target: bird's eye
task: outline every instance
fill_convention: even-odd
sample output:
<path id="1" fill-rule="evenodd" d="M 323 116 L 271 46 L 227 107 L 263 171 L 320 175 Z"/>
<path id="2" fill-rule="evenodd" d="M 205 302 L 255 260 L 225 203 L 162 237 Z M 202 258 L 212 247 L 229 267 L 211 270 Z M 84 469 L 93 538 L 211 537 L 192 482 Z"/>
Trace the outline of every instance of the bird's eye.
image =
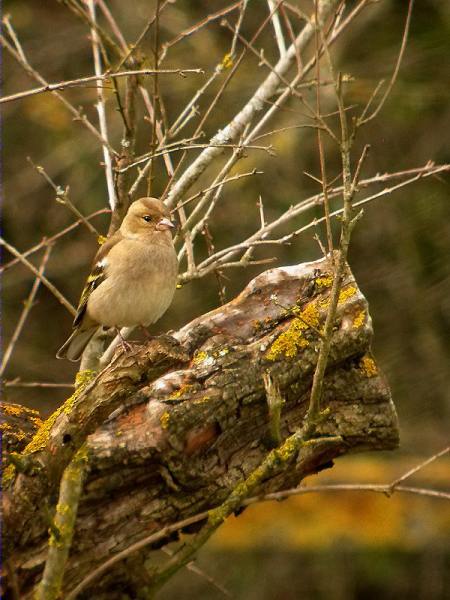
<path id="1" fill-rule="evenodd" d="M 143 216 L 143 218 L 146 222 L 150 222 L 152 221 L 152 217 L 150 215 L 147 215 Z"/>

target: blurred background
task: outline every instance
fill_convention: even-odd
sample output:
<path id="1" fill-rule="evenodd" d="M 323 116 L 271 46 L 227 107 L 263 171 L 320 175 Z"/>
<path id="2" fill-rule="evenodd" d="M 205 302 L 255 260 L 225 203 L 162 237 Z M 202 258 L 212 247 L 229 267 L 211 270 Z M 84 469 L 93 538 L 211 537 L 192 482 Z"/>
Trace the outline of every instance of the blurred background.
<path id="1" fill-rule="evenodd" d="M 319 495 L 313 494 L 248 508 L 238 519 L 230 519 L 200 555 L 200 565 L 237 598 L 289 599 L 300 598 L 450 598 L 450 507 L 445 500 L 398 494 L 391 498 L 368 493 L 339 492 Z M 416 182 L 368 204 L 356 229 L 350 251 L 350 264 L 369 303 L 374 326 L 374 353 L 391 386 L 400 421 L 402 446 L 395 453 L 342 458 L 334 469 L 311 479 L 311 484 L 331 482 L 387 483 L 449 443 L 450 391 L 450 179 L 446 174 Z M 101 150 L 97 141 L 52 94 L 41 94 L 3 105 L 3 237 L 21 252 L 58 233 L 76 220 L 70 209 L 55 200 L 55 192 L 27 159 L 42 166 L 58 186 L 69 187 L 71 201 L 85 216 L 108 206 Z M 354 148 L 355 161 L 365 143 L 372 146 L 361 177 L 423 166 L 428 161 L 450 163 L 450 4 L 439 0 L 422 0 L 414 6 L 409 41 L 397 81 L 379 117 L 360 131 Z M 240 241 L 258 228 L 258 198 L 262 197 L 268 221 L 283 213 L 290 205 L 319 192 L 321 187 L 303 172 L 320 176 L 316 131 L 291 128 L 305 123 L 304 106 L 292 98 L 263 132 L 289 127 L 260 141 L 273 146 L 277 156 L 249 149 L 232 173 L 260 170 L 264 173 L 226 185 L 210 224 L 216 250 Z M 71 389 L 7 385 L 21 382 L 72 383 L 78 366 L 53 357 L 70 330 L 72 316 L 42 284 L 4 375 L 3 399 L 31 406 L 47 416 L 65 399 Z M 33 68 L 52 83 L 94 73 L 88 27 L 58 1 L 9 0 L 2 4 Z M 359 111 L 381 79 L 389 80 L 398 57 L 408 2 L 385 0 L 368 5 L 333 47 L 335 67 L 353 79 L 346 87 L 346 103 Z M 234 27 L 238 14 L 235 9 L 168 47 L 163 68 L 202 68 L 209 76 L 230 49 L 232 35 L 226 21 Z M 96 237 L 81 224 L 57 240 L 44 273 L 75 306 L 97 246 Z M 258 57 L 249 51 L 203 128 L 206 141 L 243 106 L 268 72 Z M 178 289 L 173 306 L 157 325 L 155 333 L 176 328 L 220 304 L 217 282 L 213 276 Z M 176 0 L 166 3 L 160 19 L 160 41 L 163 45 L 229 3 Z M 8 345 L 34 280 L 32 273 L 18 263 L 4 271 L 2 339 L 4 349 Z M 155 10 L 156 2 L 108 0 L 107 4 L 128 43 L 135 41 Z M 168 123 L 172 123 L 205 79 L 199 75 L 159 77 Z M 276 256 L 279 265 L 317 259 L 322 254 L 313 236 L 324 231 L 319 226 L 296 238 L 292 245 L 258 253 L 257 258 Z M 195 574 L 182 572 L 164 589 L 161 598 L 218 598 L 224 595 Z M 3 54 L 3 96 L 34 87 L 37 83 L 4 49 Z M 450 459 L 445 456 L 415 476 L 414 485 L 450 490 Z M 66 90 L 63 94 L 97 126 L 94 86 Z M 242 24 L 242 35 L 249 40 L 268 13 L 266 2 L 250 2 Z M 229 300 L 264 267 L 226 271 L 226 295 Z M 123 132 L 110 84 L 105 88 L 111 144 L 118 149 Z M 226 71 L 199 101 L 199 114 L 179 137 L 190 137 L 227 75 Z M 278 52 L 270 23 L 254 45 L 274 65 Z M 139 102 L 137 155 L 147 151 L 152 128 Z M 329 180 L 341 172 L 336 146 L 324 138 Z M 169 182 L 161 159 L 155 163 L 152 195 L 160 195 Z M 144 66 L 152 66 L 153 28 L 140 45 Z M 318 207 L 278 231 L 285 233 L 322 215 Z M 192 191 L 207 187 L 226 159 L 220 159 Z M 332 90 L 324 85 L 322 95 L 323 110 L 335 111 Z M 108 215 L 100 215 L 91 221 L 101 233 L 108 231 Z M 311 13 L 311 1 L 292 0 L 292 7 Z M 206 242 L 198 239 L 197 257 L 207 256 Z M 302 23 L 292 10 L 289 15 L 296 32 Z M 42 250 L 28 257 L 38 267 Z M 304 89 L 305 98 L 314 103 L 314 90 Z M 12 258 L 4 249 L 3 262 L 6 266 Z M 370 194 L 382 189 L 385 184 L 370 188 Z M 142 80 L 151 93 L 150 78 Z"/>

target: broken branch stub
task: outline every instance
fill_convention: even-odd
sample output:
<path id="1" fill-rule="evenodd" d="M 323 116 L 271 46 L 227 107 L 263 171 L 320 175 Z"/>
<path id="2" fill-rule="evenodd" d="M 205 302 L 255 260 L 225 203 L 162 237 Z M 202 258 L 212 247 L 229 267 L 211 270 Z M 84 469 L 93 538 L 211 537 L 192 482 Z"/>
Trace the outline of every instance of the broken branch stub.
<path id="1" fill-rule="evenodd" d="M 272 269 L 257 276 L 232 302 L 198 318 L 174 334 L 183 358 L 168 364 L 166 372 L 149 377 L 151 370 L 143 357 L 149 357 L 152 344 L 134 351 L 133 382 L 122 396 L 122 405 L 87 438 L 90 470 L 79 507 L 77 524 L 64 582 L 65 592 L 71 591 L 83 577 L 108 558 L 138 540 L 180 520 L 219 505 L 242 479 L 248 476 L 267 455 L 270 423 L 264 378 L 268 374 L 284 398 L 278 428 L 282 440 L 301 427 L 307 409 L 321 331 L 325 319 L 333 276 L 327 259 L 314 262 Z M 321 436 L 341 436 L 343 442 L 321 443 L 302 450 L 290 468 L 262 482 L 257 494 L 273 492 L 297 485 L 304 477 L 328 466 L 335 457 L 350 452 L 393 449 L 398 445 L 397 417 L 388 386 L 371 355 L 372 326 L 366 300 L 360 291 L 349 268 L 343 280 L 322 397 L 322 408 L 327 410 L 317 430 Z M 40 576 L 46 554 L 46 528 L 40 526 L 27 535 L 27 543 L 13 544 L 12 556 L 27 595 Z M 121 387 L 120 363 L 99 375 L 80 402 L 99 401 L 99 397 Z M 95 582 L 95 590 L 108 591 L 108 586 L 129 580 L 132 571 L 121 562 Z M 60 440 L 64 433 L 60 421 L 58 435 L 52 440 Z M 58 454 L 59 448 L 52 443 L 52 452 Z"/>

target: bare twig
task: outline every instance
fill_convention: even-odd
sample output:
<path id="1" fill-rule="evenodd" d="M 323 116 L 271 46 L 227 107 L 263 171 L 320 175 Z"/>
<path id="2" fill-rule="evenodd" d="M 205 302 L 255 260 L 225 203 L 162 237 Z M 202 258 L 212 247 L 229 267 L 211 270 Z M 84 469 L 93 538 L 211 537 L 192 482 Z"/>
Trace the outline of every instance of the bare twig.
<path id="1" fill-rule="evenodd" d="M 189 197 L 184 201 L 178 205 L 172 212 L 181 207 L 181 206 L 185 206 L 191 202 L 202 196 L 208 192 L 212 191 L 228 183 L 230 183 L 246 177 L 263 174 L 265 172 L 255 169 L 251 170 L 253 171 L 238 174 L 225 179 L 219 183 L 213 184 L 210 186 L 201 190 L 195 194 Z"/>
<path id="2" fill-rule="evenodd" d="M 215 588 L 222 593 L 225 597 L 229 598 L 233 597 L 227 589 L 222 585 L 215 580 L 201 569 L 193 562 L 186 564 L 186 569 L 194 573 L 206 581 Z M 173 556 L 174 552 L 166 546 L 160 549 L 164 553 L 169 556 Z"/>
<path id="3" fill-rule="evenodd" d="M 115 154 L 116 152 L 103 137 L 97 129 L 81 111 L 77 109 L 57 90 L 50 92 L 65 106 L 74 118 L 74 120 L 81 122 L 103 145 L 107 145 L 110 152 Z M 0 35 L 0 43 L 15 59 L 24 69 L 27 73 L 45 87 L 50 85 L 41 74 L 34 69 L 30 64 L 23 51 L 22 47 L 19 45 L 17 49 L 12 47 L 3 35 Z M 8 26 L 8 31 L 13 31 L 7 17 L 3 17 L 3 23 Z"/>
<path id="4" fill-rule="evenodd" d="M 102 69 L 99 37 L 95 25 L 96 21 L 95 4 L 94 0 L 87 0 L 87 4 L 90 16 L 94 25 L 91 29 L 91 36 L 95 75 L 99 78 L 102 74 Z M 105 143 L 102 148 L 103 152 L 104 163 L 109 203 L 111 210 L 114 211 L 117 201 L 114 185 L 113 171 L 111 154 L 109 150 L 109 143 Z M 108 141 L 108 130 L 106 116 L 104 95 L 102 87 L 97 80 L 97 100 L 96 107 L 99 119 L 100 131 L 104 140 Z"/>
<path id="5" fill-rule="evenodd" d="M 406 472 L 401 476 L 390 483 L 389 487 L 391 491 L 398 488 L 399 484 L 400 484 L 436 460 L 449 453 L 450 451 L 450 446 L 448 446 L 436 453 L 431 456 L 424 461 L 418 464 Z"/>
<path id="6" fill-rule="evenodd" d="M 14 101 L 47 92 L 60 91 L 70 88 L 81 86 L 94 82 L 101 82 L 131 76 L 146 76 L 153 75 L 153 76 L 169 74 L 177 74 L 181 76 L 185 76 L 189 73 L 203 73 L 203 69 L 163 69 L 159 70 L 153 69 L 138 69 L 119 72 L 107 72 L 81 78 L 53 83 L 49 83 L 45 85 L 6 96 L 0 98 L 0 104 Z"/>
<path id="7" fill-rule="evenodd" d="M 242 0 L 238 0 L 238 1 L 209 15 L 205 18 L 200 21 L 187 29 L 181 32 L 173 39 L 163 45 L 163 57 L 167 53 L 168 49 L 172 47 L 178 43 L 182 40 L 192 35 L 210 23 L 239 8 L 242 4 Z"/>
<path id="8" fill-rule="evenodd" d="M 27 257 L 44 247 L 58 240 L 65 235 L 75 229 L 83 223 L 83 220 L 79 219 L 51 237 L 42 239 L 39 243 L 22 253 L 20 254 L 24 257 Z M 5 271 L 20 262 L 20 258 L 15 258 L 10 261 L 0 266 L 0 273 Z M 101 209 L 83 218 L 89 221 L 99 215 L 105 214 L 110 212 L 109 209 Z"/>
<path id="9" fill-rule="evenodd" d="M 296 43 L 291 45 L 275 67 L 275 73 L 272 72 L 258 88 L 253 96 L 235 117 L 220 131 L 211 139 L 211 144 L 216 145 L 228 144 L 236 140 L 264 105 L 265 100 L 270 99 L 276 91 L 279 83 L 278 74 L 284 76 L 295 60 L 297 47 L 303 49 L 310 41 L 314 32 L 314 26 L 307 24 L 297 38 Z M 166 201 L 170 207 L 174 206 L 200 176 L 211 162 L 222 153 L 222 149 L 218 147 L 211 147 L 205 149 L 200 155 L 184 172 L 170 190 Z M 322 18 L 326 18 L 337 4 L 338 0 L 321 0 L 320 7 Z"/>
<path id="10" fill-rule="evenodd" d="M 325 217 L 319 218 L 280 238 L 272 239 L 265 239 L 271 231 L 287 223 L 288 221 L 323 202 L 323 194 L 317 194 L 291 207 L 279 217 L 242 242 L 218 251 L 198 264 L 196 278 L 202 277 L 218 266 L 223 264 L 242 250 L 246 250 L 252 246 L 273 244 L 278 245 L 286 244 L 299 235 L 325 221 Z M 360 181 L 358 185 L 359 189 L 401 177 L 410 176 L 406 180 L 390 187 L 385 188 L 379 192 L 354 203 L 354 208 L 360 207 L 417 181 L 422 178 L 431 176 L 450 171 L 450 165 L 436 165 L 428 162 L 425 166 L 394 173 L 387 173 Z M 342 193 L 342 186 L 330 190 L 329 198 L 336 197 Z M 344 209 L 340 208 L 330 213 L 330 217 L 335 217 L 342 214 Z M 190 280 L 186 273 L 179 276 L 179 280 L 184 283 Z"/>
<path id="11" fill-rule="evenodd" d="M 319 154 L 323 194 L 323 203 L 325 214 L 326 231 L 327 237 L 328 251 L 333 265 L 334 267 L 333 239 L 332 234 L 328 193 L 328 186 L 324 150 L 322 140 L 321 131 L 318 127 L 317 132 L 317 138 Z M 315 0 L 315 41 L 316 63 L 316 74 L 317 82 L 320 82 L 321 78 L 320 70 L 319 31 L 319 27 L 322 25 L 319 23 L 318 6 L 318 1 Z M 321 110 L 321 86 L 317 85 L 316 88 L 316 111 L 320 118 Z"/>
<path id="12" fill-rule="evenodd" d="M 276 5 L 275 0 L 267 0 L 268 5 L 271 12 L 271 18 L 274 30 L 276 42 L 277 42 L 280 57 L 284 56 L 286 52 L 286 45 L 282 28 L 278 12 L 278 10 L 282 2 L 278 2 L 278 6 Z"/>
<path id="13" fill-rule="evenodd" d="M 75 384 L 71 383 L 65 383 L 43 382 L 25 382 L 20 380 L 20 378 L 16 378 L 12 380 L 5 380 L 2 382 L 5 387 L 26 388 L 62 388 L 73 389 Z"/>
<path id="14" fill-rule="evenodd" d="M 41 282 L 40 278 L 43 274 L 51 252 L 51 246 L 47 246 L 45 251 L 38 271 L 39 275 L 35 279 L 27 299 L 24 302 L 24 307 L 20 316 L 13 334 L 9 343 L 3 355 L 0 370 L 0 377 L 4 373 L 10 359 L 16 343 L 23 329 L 26 320 L 31 310 L 38 290 Z"/>
<path id="15" fill-rule="evenodd" d="M 360 126 L 375 118 L 378 115 L 390 94 L 397 79 L 406 47 L 408 38 L 412 13 L 414 2 L 414 0 L 409 0 L 405 25 L 400 49 L 394 71 L 390 81 L 378 105 L 370 115 L 366 116 L 369 103 L 366 107 L 366 109 L 358 120 L 356 125 Z"/>
<path id="16" fill-rule="evenodd" d="M 71 201 L 69 197 L 69 190 L 68 185 L 65 189 L 57 185 L 51 178 L 42 166 L 35 164 L 30 157 L 26 157 L 33 167 L 49 184 L 55 192 L 57 202 L 65 205 L 75 214 L 91 233 L 98 237 L 100 232 L 93 226 Z"/>
<path id="17" fill-rule="evenodd" d="M 134 43 L 130 44 L 129 50 L 125 54 L 116 68 L 116 70 L 120 69 L 122 65 L 128 62 L 132 56 L 132 55 L 140 45 L 144 38 L 159 15 L 164 9 L 167 5 L 171 3 L 171 0 L 165 0 L 158 8 L 150 18 L 140 34 L 139 35 Z"/>
<path id="18" fill-rule="evenodd" d="M 40 273 L 33 264 L 28 261 L 19 251 L 3 239 L 3 237 L 0 237 L 0 243 L 21 262 L 45 285 L 64 307 L 74 316 L 76 315 L 76 310 L 57 288 L 46 278 L 44 274 Z"/>

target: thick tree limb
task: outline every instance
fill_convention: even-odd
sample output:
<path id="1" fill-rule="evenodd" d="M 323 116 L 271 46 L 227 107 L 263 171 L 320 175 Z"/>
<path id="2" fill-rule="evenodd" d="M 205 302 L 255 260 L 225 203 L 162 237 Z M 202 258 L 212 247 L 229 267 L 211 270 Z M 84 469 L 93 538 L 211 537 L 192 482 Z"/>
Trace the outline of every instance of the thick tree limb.
<path id="1" fill-rule="evenodd" d="M 10 473 L 10 489 L 5 495 L 6 538 L 8 558 L 16 571 L 23 598 L 28 598 L 41 575 L 47 552 L 47 526 L 44 509 L 50 495 L 57 490 L 61 474 L 87 435 L 90 471 L 80 503 L 76 529 L 64 579 L 65 595 L 75 588 L 93 569 L 135 542 L 174 523 L 222 504 L 239 482 L 247 478 L 264 460 L 273 441 L 264 378 L 268 372 L 284 400 L 279 427 L 281 441 L 301 428 L 308 403 L 320 336 L 328 306 L 332 275 L 326 258 L 317 262 L 272 269 L 255 278 L 240 295 L 230 303 L 196 319 L 174 334 L 115 357 L 112 364 L 77 392 L 53 420 L 45 425 L 21 456 L 29 461 L 20 474 Z M 347 452 L 396 448 L 398 441 L 397 418 L 387 385 L 370 354 L 372 328 L 366 300 L 359 291 L 350 270 L 345 271 L 322 397 L 322 407 L 329 412 L 318 428 L 318 435 L 334 437 L 329 443 L 314 444 L 292 461 L 287 469 L 269 475 L 251 494 L 276 492 L 296 485 L 306 476 L 330 465 L 331 460 Z M 85 591 L 92 598 L 104 591 L 112 599 L 120 588 L 135 585 L 136 570 L 131 567 L 142 560 L 142 551 L 116 564 Z"/>

